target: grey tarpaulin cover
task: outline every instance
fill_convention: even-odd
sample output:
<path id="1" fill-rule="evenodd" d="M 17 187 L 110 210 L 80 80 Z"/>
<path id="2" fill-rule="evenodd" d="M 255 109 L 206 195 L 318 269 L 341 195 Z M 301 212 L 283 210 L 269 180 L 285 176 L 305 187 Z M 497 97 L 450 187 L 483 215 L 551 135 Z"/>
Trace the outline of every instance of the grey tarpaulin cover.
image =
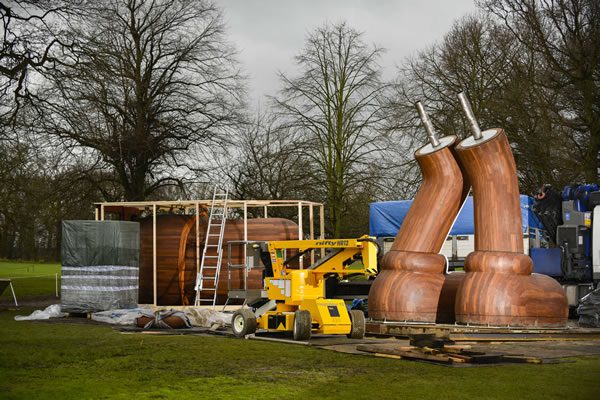
<path id="1" fill-rule="evenodd" d="M 102 221 L 77 220 L 62 222 L 61 274 L 61 309 L 65 312 L 91 312 L 115 309 L 133 308 L 137 306 L 138 293 L 139 255 L 139 223 L 123 221 Z"/>
<path id="2" fill-rule="evenodd" d="M 579 316 L 579 325 L 583 326 L 600 327 L 600 286 L 582 298 L 578 307 L 577 312 Z"/>

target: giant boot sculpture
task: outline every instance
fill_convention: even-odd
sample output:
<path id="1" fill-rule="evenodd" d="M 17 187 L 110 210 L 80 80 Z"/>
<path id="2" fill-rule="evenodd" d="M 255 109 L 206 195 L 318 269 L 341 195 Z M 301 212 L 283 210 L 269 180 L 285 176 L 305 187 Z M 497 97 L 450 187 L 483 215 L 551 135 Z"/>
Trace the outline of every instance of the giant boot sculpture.
<path id="1" fill-rule="evenodd" d="M 454 296 L 459 283 L 456 275 L 449 279 L 445 274 L 446 259 L 439 252 L 468 192 L 468 187 L 463 180 L 463 175 L 453 153 L 453 147 L 457 140 L 456 136 L 449 136 L 438 138 L 420 103 L 416 105 L 427 130 L 430 142 L 416 151 L 415 156 L 423 176 L 423 182 L 398 232 L 391 249 L 383 258 L 380 271 L 369 292 L 369 316 L 375 319 L 384 320 L 427 322 L 454 322 Z M 439 303 L 442 296 L 443 304 Z"/>
<path id="2" fill-rule="evenodd" d="M 532 274 L 533 266 L 531 258 L 524 254 L 521 215 L 516 166 L 506 135 L 500 127 L 481 132 L 466 97 L 461 93 L 459 97 L 474 134 L 460 142 L 455 149 L 473 187 L 475 236 L 475 251 L 465 259 L 465 277 L 457 293 L 455 308 L 457 322 L 465 324 L 527 326 L 561 326 L 566 323 L 568 314 L 567 299 L 560 285 L 553 279 L 544 275 Z"/>

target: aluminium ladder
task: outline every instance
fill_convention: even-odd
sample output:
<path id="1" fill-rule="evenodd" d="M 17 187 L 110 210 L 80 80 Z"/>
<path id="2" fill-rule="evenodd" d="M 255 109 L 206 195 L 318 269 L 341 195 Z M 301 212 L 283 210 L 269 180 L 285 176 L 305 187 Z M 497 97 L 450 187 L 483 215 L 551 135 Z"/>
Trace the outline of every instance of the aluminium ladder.
<path id="1" fill-rule="evenodd" d="M 215 186 L 211 207 L 209 214 L 204 246 L 200 268 L 196 280 L 196 293 L 195 306 L 206 305 L 216 306 L 217 292 L 222 261 L 223 252 L 222 248 L 225 229 L 225 224 L 227 213 L 228 189 L 223 193 L 219 193 Z"/>

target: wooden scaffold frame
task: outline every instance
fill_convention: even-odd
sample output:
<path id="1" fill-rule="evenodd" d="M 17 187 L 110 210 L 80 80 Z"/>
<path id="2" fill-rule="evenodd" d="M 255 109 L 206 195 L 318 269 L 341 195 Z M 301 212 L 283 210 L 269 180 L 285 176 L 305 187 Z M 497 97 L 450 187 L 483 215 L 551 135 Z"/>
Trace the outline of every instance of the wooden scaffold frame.
<path id="1" fill-rule="evenodd" d="M 95 203 L 95 220 L 104 221 L 107 213 L 119 208 L 134 208 L 151 213 L 153 220 L 153 305 L 157 306 L 157 213 L 163 210 L 171 211 L 175 209 L 182 210 L 186 213 L 200 214 L 200 207 L 209 208 L 213 202 L 211 198 L 201 200 L 152 201 L 126 202 L 109 202 Z M 248 232 L 247 225 L 249 209 L 262 208 L 264 218 L 268 218 L 270 207 L 293 207 L 297 209 L 298 225 L 298 235 L 299 239 L 304 239 L 304 227 L 303 220 L 305 208 L 308 208 L 309 226 L 308 239 L 315 240 L 315 207 L 319 211 L 319 239 L 325 239 L 324 205 L 320 203 L 301 200 L 227 200 L 227 210 L 236 209 L 240 211 L 243 221 L 244 242 L 248 240 Z M 199 239 L 201 235 L 196 234 L 196 268 L 198 273 L 201 260 Z M 199 232 L 200 219 L 196 217 L 196 232 Z M 214 204 L 219 205 L 218 201 Z"/>

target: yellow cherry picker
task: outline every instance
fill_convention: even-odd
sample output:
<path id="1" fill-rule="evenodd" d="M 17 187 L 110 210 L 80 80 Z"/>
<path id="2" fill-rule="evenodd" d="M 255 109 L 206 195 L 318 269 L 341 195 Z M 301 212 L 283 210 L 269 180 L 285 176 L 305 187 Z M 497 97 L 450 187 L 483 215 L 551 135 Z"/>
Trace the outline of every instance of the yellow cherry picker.
<path id="1" fill-rule="evenodd" d="M 237 337 L 242 337 L 260 330 L 292 332 L 294 340 L 308 340 L 312 333 L 331 334 L 344 334 L 351 338 L 363 338 L 365 330 L 365 317 L 361 310 L 347 310 L 343 299 L 325 298 L 325 281 L 329 276 L 336 275 L 340 277 L 357 274 L 369 275 L 377 270 L 377 260 L 378 246 L 373 238 L 365 235 L 357 239 L 303 240 L 256 242 L 243 242 L 248 246 L 246 259 L 257 267 L 259 258 L 265 267 L 264 287 L 256 290 L 229 288 L 229 298 L 244 299 L 245 307 L 235 312 L 232 318 L 232 330 Z M 329 252 L 307 268 L 300 268 L 299 258 L 321 249 Z M 242 267 L 247 271 L 252 267 L 246 264 Z M 286 260 L 286 254 L 296 253 Z M 229 274 L 236 267 L 230 265 Z M 231 246 L 228 251 L 231 255 Z"/>

